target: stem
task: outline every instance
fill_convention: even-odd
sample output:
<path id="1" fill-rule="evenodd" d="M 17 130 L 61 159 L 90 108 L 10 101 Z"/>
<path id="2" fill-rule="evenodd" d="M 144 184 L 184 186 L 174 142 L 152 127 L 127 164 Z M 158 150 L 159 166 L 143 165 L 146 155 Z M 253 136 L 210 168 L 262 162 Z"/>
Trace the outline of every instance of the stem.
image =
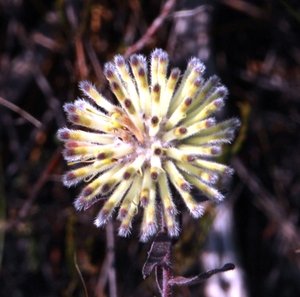
<path id="1" fill-rule="evenodd" d="M 109 292 L 109 296 L 112 297 L 117 297 L 116 273 L 115 268 L 115 250 L 114 231 L 113 224 L 112 222 L 108 222 L 106 228 L 107 249 L 107 253 L 108 271 Z"/>
<path id="2" fill-rule="evenodd" d="M 172 245 L 170 245 L 170 247 L 165 257 L 165 263 L 162 267 L 162 293 L 161 291 L 162 297 L 171 297 L 173 294 L 172 286 L 169 284 L 169 280 L 173 277 L 173 273 L 171 267 L 171 253 Z"/>
<path id="3" fill-rule="evenodd" d="M 164 260 L 161 266 L 162 272 L 162 282 L 161 293 L 162 297 L 171 297 L 173 296 L 173 292 L 172 287 L 169 283 L 169 281 L 173 276 L 172 265 L 172 241 L 170 237 L 168 237 L 168 239 L 170 243 L 168 248 L 164 257 Z M 160 210 L 161 208 L 161 215 L 160 217 L 161 221 L 160 223 L 161 227 L 161 231 L 166 232 L 165 223 L 164 213 L 162 205 L 161 204 Z"/>

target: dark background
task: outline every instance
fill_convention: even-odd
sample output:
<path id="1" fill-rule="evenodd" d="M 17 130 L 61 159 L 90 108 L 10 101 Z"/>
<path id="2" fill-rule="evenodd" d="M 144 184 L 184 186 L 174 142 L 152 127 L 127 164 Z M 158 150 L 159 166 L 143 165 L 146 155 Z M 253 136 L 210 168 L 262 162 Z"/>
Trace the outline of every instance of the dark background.
<path id="1" fill-rule="evenodd" d="M 235 236 L 224 239 L 231 242 L 229 253 L 236 255 L 237 266 L 243 273 L 244 296 L 268 296 L 291 297 L 300 296 L 300 242 L 299 238 L 300 182 L 299 168 L 300 88 L 300 2 L 296 0 L 263 0 L 177 1 L 161 24 L 149 36 L 146 31 L 160 14 L 165 1 L 152 0 L 104 1 L 75 1 L 1 0 L 0 6 L 0 177 L 0 296 L 20 297 L 35 296 L 84 296 L 84 290 L 76 265 L 80 271 L 90 296 L 110 296 L 107 284 L 107 265 L 105 229 L 97 229 L 92 223 L 97 205 L 84 213 L 76 213 L 71 203 L 80 189 L 65 189 L 59 179 L 67 167 L 61 156 L 61 145 L 56 138 L 57 129 L 66 125 L 62 105 L 79 95 L 77 83 L 84 78 L 94 82 L 103 93 L 108 92 L 101 66 L 118 53 L 128 54 L 137 51 L 148 54 L 157 46 L 169 51 L 171 64 L 184 68 L 190 56 L 198 56 L 206 63 L 208 76 L 215 72 L 230 91 L 224 116 L 239 115 L 242 125 L 236 139 L 223 158 L 235 169 L 235 174 L 224 190 L 227 194 L 226 207 L 232 211 L 232 226 L 228 226 Z M 158 296 L 153 276 L 143 281 L 141 272 L 150 244 L 140 244 L 136 230 L 129 239 L 116 238 L 115 267 L 119 296 Z M 212 207 L 199 223 L 184 215 L 182 233 L 175 246 L 174 259 L 176 272 L 188 275 L 208 269 L 203 263 L 203 251 L 209 250 L 207 243 L 217 213 Z M 176 296 L 210 296 L 202 285 L 176 290 Z M 230 296 L 229 287 L 234 285 L 235 279 L 221 284 L 224 296 Z M 221 248 L 215 243 L 213 253 L 218 253 Z M 32 120 L 24 110 L 37 120 Z M 142 44 L 135 43 L 142 37 Z"/>

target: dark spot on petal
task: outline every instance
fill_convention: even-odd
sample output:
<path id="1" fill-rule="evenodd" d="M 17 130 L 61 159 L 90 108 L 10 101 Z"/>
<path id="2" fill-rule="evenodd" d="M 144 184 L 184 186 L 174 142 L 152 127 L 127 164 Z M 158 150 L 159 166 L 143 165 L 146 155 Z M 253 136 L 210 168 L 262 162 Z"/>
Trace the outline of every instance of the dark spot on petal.
<path id="1" fill-rule="evenodd" d="M 109 79 L 113 77 L 114 75 L 115 68 L 113 64 L 111 63 L 107 63 L 106 65 L 105 63 L 104 75 Z"/>
<path id="2" fill-rule="evenodd" d="M 184 102 L 186 106 L 190 106 L 192 102 L 192 98 L 187 98 L 187 100 L 186 98 Z"/>
<path id="3" fill-rule="evenodd" d="M 121 208 L 119 211 L 119 215 L 120 219 L 121 219 L 125 218 L 128 213 L 128 210 L 124 208 Z"/>
<path id="4" fill-rule="evenodd" d="M 166 53 L 162 51 L 159 56 L 160 63 L 161 62 L 163 63 L 167 61 L 168 57 L 168 55 Z"/>
<path id="5" fill-rule="evenodd" d="M 200 87 L 202 82 L 202 80 L 200 79 L 196 79 L 194 83 L 195 88 L 196 87 Z"/>
<path id="6" fill-rule="evenodd" d="M 160 49 L 155 49 L 152 54 L 152 56 L 154 59 L 158 59 L 161 51 Z"/>
<path id="7" fill-rule="evenodd" d="M 109 191 L 110 189 L 110 184 L 109 183 L 105 183 L 102 187 L 102 192 L 104 193 Z"/>
<path id="8" fill-rule="evenodd" d="M 212 147 L 211 150 L 211 154 L 215 155 L 220 153 L 220 148 L 216 147 Z"/>
<path id="9" fill-rule="evenodd" d="M 83 196 L 88 196 L 92 194 L 93 193 L 93 189 L 89 187 L 88 187 L 84 189 L 82 193 Z"/>
<path id="10" fill-rule="evenodd" d="M 126 171 L 123 176 L 124 179 L 127 180 L 130 178 L 131 174 L 131 173 Z"/>
<path id="11" fill-rule="evenodd" d="M 74 113 L 76 110 L 76 109 L 75 105 L 71 104 L 65 104 L 64 107 L 66 112 L 70 113 Z"/>
<path id="12" fill-rule="evenodd" d="M 115 58 L 115 62 L 119 67 L 125 65 L 125 61 L 123 57 L 119 55 L 120 56 L 116 56 Z"/>
<path id="13" fill-rule="evenodd" d="M 161 155 L 162 151 L 160 148 L 156 148 L 154 151 L 154 154 L 157 155 Z"/>
<path id="14" fill-rule="evenodd" d="M 65 151 L 65 156 L 74 156 L 75 155 L 75 151 L 72 149 L 68 149 L 66 150 Z"/>
<path id="15" fill-rule="evenodd" d="M 140 202 L 141 200 L 141 204 L 143 208 L 144 207 L 147 206 L 149 202 L 149 198 L 146 196 L 142 196 Z"/>
<path id="16" fill-rule="evenodd" d="M 227 95 L 227 91 L 226 88 L 220 88 L 220 90 L 219 88 L 217 92 L 220 97 L 225 97 Z"/>
<path id="17" fill-rule="evenodd" d="M 223 103 L 223 100 L 221 99 L 219 99 L 215 101 L 214 104 L 217 108 L 221 107 Z"/>
<path id="18" fill-rule="evenodd" d="M 67 182 L 68 181 L 71 181 L 75 179 L 76 177 L 76 175 L 74 173 L 70 172 L 68 173 L 67 173 L 65 178 Z"/>
<path id="19" fill-rule="evenodd" d="M 171 73 L 171 77 L 173 80 L 177 79 L 180 73 L 180 70 L 178 68 L 174 68 L 176 69 L 173 69 Z"/>
<path id="20" fill-rule="evenodd" d="M 160 90 L 160 85 L 159 84 L 155 84 L 153 88 L 153 92 L 154 92 L 158 93 Z"/>
<path id="21" fill-rule="evenodd" d="M 74 141 L 70 141 L 65 144 L 67 148 L 73 148 L 78 147 L 78 143 Z"/>
<path id="22" fill-rule="evenodd" d="M 158 173 L 156 172 L 152 172 L 151 175 L 152 180 L 157 180 L 158 176 Z"/>
<path id="23" fill-rule="evenodd" d="M 176 209 L 174 207 L 170 206 L 167 208 L 167 210 L 168 214 L 172 216 L 174 216 L 176 213 Z"/>
<path id="24" fill-rule="evenodd" d="M 189 162 L 193 162 L 196 158 L 194 157 L 196 156 L 191 155 L 187 156 L 187 161 Z"/>
<path id="25" fill-rule="evenodd" d="M 59 132 L 59 138 L 66 140 L 70 138 L 70 133 L 67 131 L 61 131 L 63 132 Z"/>
<path id="26" fill-rule="evenodd" d="M 157 116 L 153 116 L 151 119 L 151 123 L 154 125 L 155 125 L 159 122 L 159 118 Z"/>
<path id="27" fill-rule="evenodd" d="M 79 116 L 75 114 L 71 114 L 69 117 L 69 120 L 76 123 L 80 121 L 80 117 Z"/>
<path id="28" fill-rule="evenodd" d="M 106 158 L 106 154 L 104 153 L 99 153 L 97 157 L 98 160 L 102 160 Z"/>
<path id="29" fill-rule="evenodd" d="M 120 90 L 120 87 L 118 83 L 117 82 L 113 82 L 109 85 L 111 85 L 111 89 L 114 91 L 118 90 L 119 88 Z"/>
<path id="30" fill-rule="evenodd" d="M 180 188 L 184 191 L 189 191 L 189 185 L 186 183 L 182 183 L 180 186 Z"/>
<path id="31" fill-rule="evenodd" d="M 131 59 L 130 60 L 133 66 L 137 66 L 139 63 L 138 59 L 136 55 L 131 56 Z"/>
<path id="32" fill-rule="evenodd" d="M 131 103 L 130 99 L 125 99 L 124 105 L 125 103 L 126 108 L 130 108 L 131 107 Z"/>
<path id="33" fill-rule="evenodd" d="M 142 77 L 145 76 L 145 70 L 143 68 L 139 68 L 138 73 L 138 75 Z"/>
<path id="34" fill-rule="evenodd" d="M 110 212 L 108 212 L 110 211 L 106 209 L 102 209 L 100 213 L 100 215 L 103 221 L 105 221 L 107 218 Z"/>
<path id="35" fill-rule="evenodd" d="M 105 76 L 108 78 L 112 78 L 113 76 L 113 71 L 109 69 L 108 68 L 105 72 Z"/>
<path id="36" fill-rule="evenodd" d="M 187 131 L 188 130 L 184 127 L 180 127 L 179 130 L 180 135 L 181 134 L 185 134 Z"/>
<path id="37" fill-rule="evenodd" d="M 207 128 L 208 128 L 214 125 L 215 121 L 213 119 L 209 119 L 205 121 L 207 122 L 205 124 Z"/>

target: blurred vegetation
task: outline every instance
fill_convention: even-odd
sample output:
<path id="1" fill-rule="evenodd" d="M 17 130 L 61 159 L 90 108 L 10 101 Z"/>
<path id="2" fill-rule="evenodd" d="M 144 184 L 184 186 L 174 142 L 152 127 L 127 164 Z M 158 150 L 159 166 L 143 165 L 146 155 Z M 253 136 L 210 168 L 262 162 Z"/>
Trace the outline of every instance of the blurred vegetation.
<path id="1" fill-rule="evenodd" d="M 233 115 L 241 117 L 242 125 L 236 141 L 226 156 L 236 172 L 230 184 L 224 181 L 224 187 L 234 213 L 234 231 L 236 235 L 236 252 L 239 256 L 250 296 L 296 297 L 300 295 L 300 260 L 299 256 L 300 164 L 299 148 L 300 108 L 300 48 L 299 29 L 300 3 L 296 0 L 274 1 L 270 0 L 168 1 L 176 4 L 162 11 L 166 0 L 113 0 L 49 1 L 1 0 L 0 5 L 0 113 L 0 296 L 22 297 L 33 296 L 85 296 L 81 275 L 90 296 L 109 296 L 106 229 L 96 229 L 92 222 L 98 209 L 96 205 L 84 213 L 75 213 L 72 203 L 79 189 L 65 189 L 61 183 L 61 176 L 66 168 L 55 134 L 58 128 L 66 125 L 62 105 L 79 95 L 78 82 L 83 79 L 91 80 L 106 95 L 107 87 L 102 70 L 103 64 L 118 53 L 128 54 L 137 50 L 147 54 L 157 47 L 162 47 L 169 52 L 172 64 L 183 68 L 190 56 L 198 56 L 206 63 L 209 75 L 216 72 L 230 91 L 225 118 Z M 115 262 L 118 296 L 156 296 L 157 292 L 154 278 L 143 280 L 141 272 L 150 245 L 139 243 L 136 228 L 129 239 L 115 238 Z M 211 207 L 205 217 L 198 222 L 183 214 L 184 231 L 175 244 L 175 270 L 179 273 L 188 274 L 201 272 L 200 255 L 215 214 Z M 178 291 L 178 296 L 204 296 L 203 285 L 191 290 L 186 288 Z"/>

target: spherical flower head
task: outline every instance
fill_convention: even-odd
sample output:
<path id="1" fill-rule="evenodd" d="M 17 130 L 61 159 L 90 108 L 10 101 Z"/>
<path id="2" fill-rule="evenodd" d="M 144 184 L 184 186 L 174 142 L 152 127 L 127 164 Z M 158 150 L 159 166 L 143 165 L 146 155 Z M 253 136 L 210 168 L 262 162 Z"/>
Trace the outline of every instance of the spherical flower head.
<path id="1" fill-rule="evenodd" d="M 233 173 L 230 167 L 211 160 L 222 152 L 222 145 L 232 141 L 235 128 L 240 124 L 236 118 L 217 123 L 213 115 L 224 106 L 227 90 L 214 75 L 207 80 L 203 78 L 204 66 L 199 59 L 192 57 L 182 77 L 179 69 L 173 68 L 168 75 L 168 54 L 160 49 L 155 49 L 151 55 L 149 68 L 146 59 L 143 55 L 131 55 L 128 64 L 122 56 L 117 55 L 112 62 L 106 64 L 104 73 L 119 104 L 115 105 L 101 95 L 91 83 L 83 80 L 79 86 L 86 99 L 78 99 L 73 103 L 66 103 L 64 107 L 69 121 L 79 129 L 62 128 L 58 132 L 58 138 L 65 143 L 64 157 L 69 164 L 75 167 L 64 175 L 63 181 L 66 186 L 72 186 L 82 181 L 86 184 L 74 204 L 77 210 L 85 210 L 98 200 L 103 200 L 103 205 L 95 221 L 96 226 L 102 226 L 111 218 L 114 212 L 118 211 L 117 218 L 120 222 L 119 235 L 126 236 L 130 234 L 133 217 L 143 208 L 143 219 L 141 225 L 141 240 L 146 241 L 157 232 L 158 226 L 157 220 L 158 210 L 162 212 L 163 223 L 170 237 L 178 236 L 179 228 L 176 220 L 179 196 L 192 216 L 196 218 L 200 217 L 204 211 L 203 204 L 197 201 L 191 194 L 192 188 L 196 188 L 204 195 L 214 201 L 221 201 L 224 197 L 214 186 L 221 175 Z M 170 183 L 179 194 L 173 196 L 170 189 Z"/>

